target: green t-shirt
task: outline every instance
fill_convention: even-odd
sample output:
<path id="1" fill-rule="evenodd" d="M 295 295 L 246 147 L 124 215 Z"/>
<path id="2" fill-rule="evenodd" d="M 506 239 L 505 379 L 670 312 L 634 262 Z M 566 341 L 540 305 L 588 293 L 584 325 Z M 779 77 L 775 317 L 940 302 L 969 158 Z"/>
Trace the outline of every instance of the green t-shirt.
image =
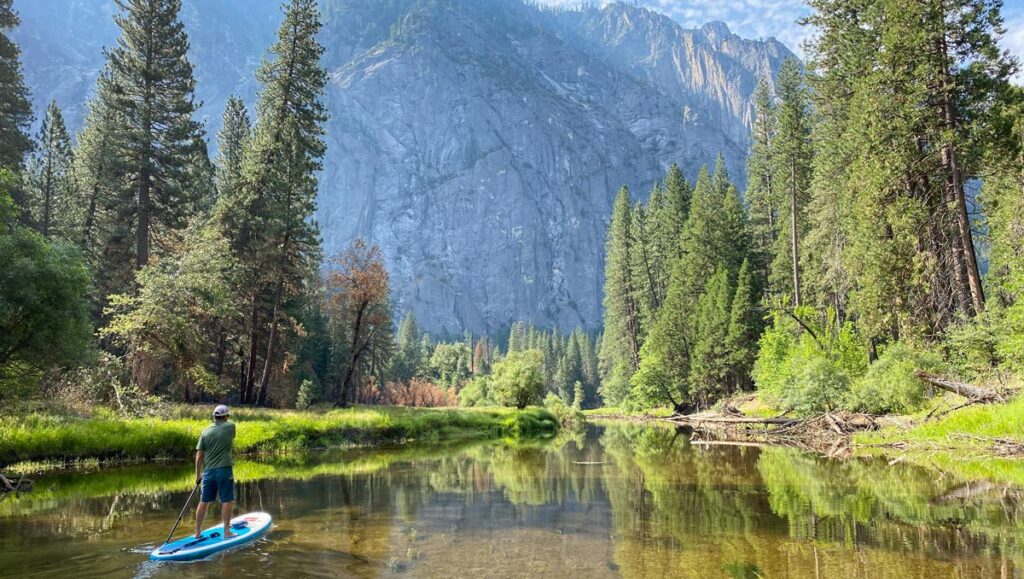
<path id="1" fill-rule="evenodd" d="M 205 429 L 200 436 L 196 449 L 204 451 L 204 471 L 233 465 L 232 452 L 232 446 L 236 431 L 234 423 L 226 421 L 222 422 L 216 422 Z"/>

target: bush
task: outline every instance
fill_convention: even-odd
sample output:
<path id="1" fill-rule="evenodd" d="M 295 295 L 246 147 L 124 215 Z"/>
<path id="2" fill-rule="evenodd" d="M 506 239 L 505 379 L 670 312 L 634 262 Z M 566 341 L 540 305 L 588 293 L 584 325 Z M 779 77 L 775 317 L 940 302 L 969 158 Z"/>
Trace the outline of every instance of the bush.
<path id="1" fill-rule="evenodd" d="M 577 407 L 568 405 L 562 398 L 553 393 L 549 393 L 546 397 L 543 402 L 544 407 L 554 416 L 560 425 L 565 426 L 581 425 L 585 419 L 581 410 Z"/>
<path id="2" fill-rule="evenodd" d="M 537 350 L 524 350 L 510 353 L 503 359 L 494 364 L 491 386 L 491 395 L 500 405 L 511 406 L 522 409 L 531 404 L 538 404 L 544 387 L 543 360 L 543 354 Z"/>
<path id="3" fill-rule="evenodd" d="M 477 376 L 471 380 L 459 391 L 458 396 L 459 405 L 463 407 L 473 407 L 498 406 L 490 397 L 490 383 L 487 376 Z"/>
<path id="4" fill-rule="evenodd" d="M 776 311 L 774 323 L 761 338 L 759 354 L 754 366 L 753 375 L 759 391 L 763 392 L 770 400 L 784 408 L 803 414 L 834 410 L 843 406 L 847 399 L 851 383 L 866 372 L 868 362 L 866 345 L 849 322 L 840 324 L 831 310 L 820 314 L 809 308 L 801 308 L 796 314 L 804 324 L 798 324 L 788 313 Z"/>
<path id="5" fill-rule="evenodd" d="M 888 345 L 883 351 L 877 361 L 870 366 L 866 374 L 852 383 L 847 407 L 852 410 L 877 414 L 890 413 L 905 414 L 919 410 L 925 401 L 928 389 L 927 385 L 913 374 L 917 371 L 939 372 L 942 367 L 942 360 L 939 355 L 921 348 L 917 348 L 906 342 L 899 342 Z"/>

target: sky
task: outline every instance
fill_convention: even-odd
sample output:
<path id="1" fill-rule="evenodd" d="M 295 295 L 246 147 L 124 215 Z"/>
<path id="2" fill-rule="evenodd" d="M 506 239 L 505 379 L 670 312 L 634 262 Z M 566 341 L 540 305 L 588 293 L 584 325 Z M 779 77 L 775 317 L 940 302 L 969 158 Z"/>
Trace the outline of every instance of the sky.
<path id="1" fill-rule="evenodd" d="M 805 2 L 780 0 L 627 0 L 656 10 L 672 17 L 686 27 L 693 28 L 712 20 L 724 21 L 733 32 L 748 38 L 763 38 L 774 37 L 784 43 L 798 55 L 805 55 L 802 44 L 809 32 L 796 21 L 810 12 Z M 1003 45 L 1020 59 L 1024 60 L 1024 0 L 1004 0 L 1003 13 L 1007 32 L 1003 39 Z M 555 5 L 578 6 L 581 0 L 539 0 L 544 3 Z M 1018 82 L 1024 81 L 1024 75 L 1018 75 Z M 595 5 L 603 0 L 594 0 Z"/>

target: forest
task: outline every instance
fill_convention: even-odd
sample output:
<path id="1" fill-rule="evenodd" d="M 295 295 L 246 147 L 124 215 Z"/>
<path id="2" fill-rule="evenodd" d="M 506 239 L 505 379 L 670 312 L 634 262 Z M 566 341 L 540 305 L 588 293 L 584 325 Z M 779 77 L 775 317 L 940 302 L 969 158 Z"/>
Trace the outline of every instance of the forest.
<path id="1" fill-rule="evenodd" d="M 567 332 L 515 322 L 502 336 L 431 336 L 419 329 L 414 313 L 394 311 L 385 256 L 378 247 L 359 239 L 335 255 L 324 255 L 314 214 L 325 147 L 321 19 L 314 0 L 293 0 L 256 76 L 261 91 L 252 111 L 240 98 L 229 98 L 211 158 L 203 125 L 196 120 L 195 80 L 179 1 L 118 0 L 115 20 L 120 30 L 88 103 L 84 128 L 72 139 L 56 102 L 45 109 L 36 135 L 28 135 L 34 118 L 11 31 L 19 24 L 11 0 L 0 2 L 3 196 L 0 200 L 0 400 L 50 400 L 114 406 L 127 415 L 160 399 L 187 403 L 225 401 L 245 405 L 307 409 L 314 405 L 525 406 L 542 404 L 567 417 L 599 406 L 631 413 L 667 408 L 680 414 L 707 409 L 737 394 L 753 392 L 777 410 L 805 415 L 834 410 L 906 414 L 922 409 L 934 389 L 917 374 L 927 372 L 999 389 L 1016 385 L 1024 363 L 1024 91 L 1010 82 L 1019 64 L 997 44 L 1003 30 L 1000 2 L 975 0 L 935 3 L 813 1 L 805 25 L 816 29 L 805 64 L 792 59 L 758 87 L 745 190 L 737 189 L 721 158 L 713 167 L 671 167 L 648 195 L 619 190 L 606 234 L 603 332 Z"/>
<path id="2" fill-rule="evenodd" d="M 758 87 L 745 193 L 739 193 L 722 165 L 702 170 L 692 186 L 674 166 L 643 202 L 624 189 L 618 195 L 607 244 L 604 333 L 600 355 L 604 404 L 642 410 L 666 405 L 682 413 L 708 408 L 737 393 L 753 390 L 776 410 L 804 415 L 840 410 L 909 415 L 922 409 L 937 390 L 918 373 L 942 374 L 997 390 L 1019 386 L 1024 364 L 1024 91 L 1009 81 L 1020 64 L 997 44 L 1004 31 L 999 1 L 859 2 L 814 0 L 804 25 L 815 28 L 806 65 L 791 59 Z"/>

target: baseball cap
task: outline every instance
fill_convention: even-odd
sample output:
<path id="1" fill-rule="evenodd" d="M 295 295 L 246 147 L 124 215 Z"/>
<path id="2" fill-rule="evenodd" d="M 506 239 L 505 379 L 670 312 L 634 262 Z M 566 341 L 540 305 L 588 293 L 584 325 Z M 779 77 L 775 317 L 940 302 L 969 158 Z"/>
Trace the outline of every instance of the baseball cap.
<path id="1" fill-rule="evenodd" d="M 229 410 L 226 405 L 218 405 L 213 412 L 213 416 L 216 418 L 228 416 Z"/>

